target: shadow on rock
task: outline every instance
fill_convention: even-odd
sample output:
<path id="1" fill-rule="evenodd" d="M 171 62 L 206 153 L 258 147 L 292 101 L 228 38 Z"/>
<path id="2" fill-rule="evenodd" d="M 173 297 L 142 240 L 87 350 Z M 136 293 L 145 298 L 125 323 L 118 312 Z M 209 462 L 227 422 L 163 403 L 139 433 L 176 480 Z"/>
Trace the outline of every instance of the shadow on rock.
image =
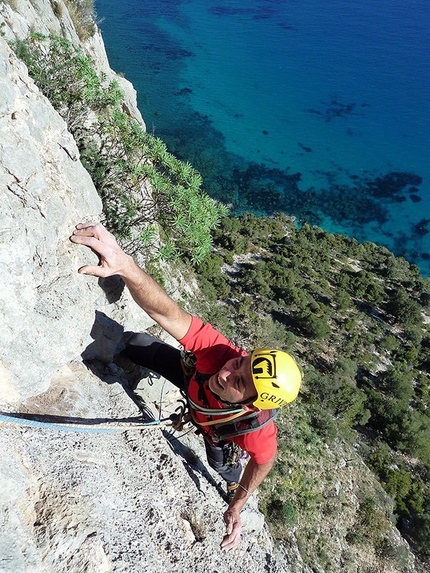
<path id="1" fill-rule="evenodd" d="M 205 465 L 194 451 L 186 445 L 180 440 L 181 436 L 177 437 L 167 430 L 163 430 L 163 434 L 168 442 L 170 447 L 174 453 L 182 458 L 184 467 L 199 491 L 203 491 L 200 484 L 200 477 L 217 489 L 219 495 L 223 498 L 225 498 L 225 493 L 220 483 L 215 480 Z M 196 430 L 193 427 L 191 431 Z"/>

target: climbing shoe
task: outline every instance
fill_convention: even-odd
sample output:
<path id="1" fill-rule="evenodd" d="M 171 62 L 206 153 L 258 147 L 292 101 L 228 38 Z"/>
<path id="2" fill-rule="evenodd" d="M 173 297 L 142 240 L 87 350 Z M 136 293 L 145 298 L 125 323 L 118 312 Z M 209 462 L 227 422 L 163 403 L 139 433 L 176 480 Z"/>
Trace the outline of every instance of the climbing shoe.
<path id="1" fill-rule="evenodd" d="M 239 486 L 239 483 L 235 482 L 231 482 L 233 483 L 227 483 L 227 488 L 226 499 L 227 503 L 230 503 L 233 499 L 235 495 L 236 491 Z"/>

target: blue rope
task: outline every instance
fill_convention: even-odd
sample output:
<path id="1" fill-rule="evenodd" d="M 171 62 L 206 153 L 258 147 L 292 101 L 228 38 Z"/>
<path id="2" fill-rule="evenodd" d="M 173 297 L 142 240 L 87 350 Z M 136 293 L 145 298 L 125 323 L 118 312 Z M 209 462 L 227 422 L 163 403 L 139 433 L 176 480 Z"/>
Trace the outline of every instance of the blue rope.
<path id="1" fill-rule="evenodd" d="M 145 422 L 140 421 L 129 423 L 114 420 L 112 423 L 117 425 L 113 426 L 104 422 L 94 422 L 90 424 L 85 424 L 85 422 L 59 422 L 42 421 L 35 418 L 32 418 L 30 414 L 12 415 L 14 414 L 0 414 L 0 425 L 5 424 L 23 425 L 31 427 L 43 428 L 53 430 L 70 431 L 92 433 L 114 433 L 123 432 L 127 430 L 132 430 L 141 429 L 147 427 L 156 426 L 174 421 L 174 415 L 167 418 Z"/>

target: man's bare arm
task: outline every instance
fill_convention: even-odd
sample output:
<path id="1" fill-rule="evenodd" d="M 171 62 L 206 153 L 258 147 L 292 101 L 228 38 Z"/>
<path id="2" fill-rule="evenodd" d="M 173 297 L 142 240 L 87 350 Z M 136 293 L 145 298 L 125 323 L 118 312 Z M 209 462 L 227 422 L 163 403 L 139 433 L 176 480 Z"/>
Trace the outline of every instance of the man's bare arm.
<path id="1" fill-rule="evenodd" d="M 258 464 L 250 459 L 246 467 L 240 482 L 241 486 L 236 490 L 236 494 L 224 515 L 224 520 L 226 524 L 226 535 L 221 544 L 221 548 L 225 550 L 229 550 L 234 548 L 240 543 L 242 527 L 240 517 L 240 513 L 249 497 L 254 492 L 271 470 L 275 461 L 274 457 L 264 464 Z"/>
<path id="2" fill-rule="evenodd" d="M 99 265 L 87 265 L 79 269 L 80 273 L 104 278 L 115 275 L 121 276 L 137 304 L 154 320 L 171 335 L 178 340 L 185 336 L 189 328 L 192 319 L 191 315 L 182 309 L 168 295 L 155 280 L 138 266 L 133 259 L 120 248 L 113 235 L 100 224 L 81 224 L 76 227 L 71 238 L 72 242 L 85 245 L 92 249 L 99 257 Z"/>

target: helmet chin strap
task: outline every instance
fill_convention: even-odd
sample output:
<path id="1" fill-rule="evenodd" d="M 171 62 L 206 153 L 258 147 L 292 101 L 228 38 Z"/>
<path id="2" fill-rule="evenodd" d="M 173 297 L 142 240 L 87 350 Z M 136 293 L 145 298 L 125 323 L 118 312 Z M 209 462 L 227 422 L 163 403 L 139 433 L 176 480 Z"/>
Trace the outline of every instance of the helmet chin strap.
<path id="1" fill-rule="evenodd" d="M 252 405 L 255 400 L 257 399 L 257 395 L 251 398 L 252 399 L 247 399 L 240 402 L 232 403 L 224 400 L 220 398 L 220 396 L 215 393 L 211 390 L 209 389 L 213 396 L 219 401 L 226 405 L 231 406 L 248 405 L 248 404 Z"/>
<path id="2" fill-rule="evenodd" d="M 255 400 L 256 400 L 258 396 L 256 395 L 252 397 L 252 398 L 244 400 L 240 402 L 235 403 L 235 404 L 240 405 L 252 405 Z M 233 403 L 232 405 L 234 405 Z"/>

